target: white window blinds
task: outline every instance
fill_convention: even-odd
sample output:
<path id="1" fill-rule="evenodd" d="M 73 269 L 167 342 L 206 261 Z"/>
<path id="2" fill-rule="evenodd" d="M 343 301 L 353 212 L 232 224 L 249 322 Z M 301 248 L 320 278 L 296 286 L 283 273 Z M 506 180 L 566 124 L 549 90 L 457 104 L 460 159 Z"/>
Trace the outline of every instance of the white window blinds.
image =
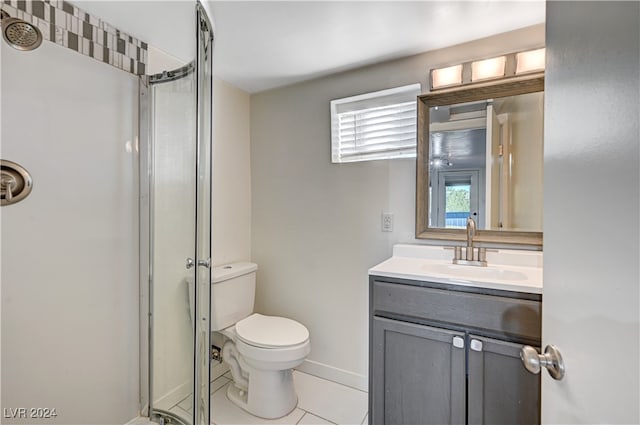
<path id="1" fill-rule="evenodd" d="M 332 162 L 336 163 L 395 158 L 403 158 L 416 157 L 416 125 L 417 121 L 416 98 L 421 92 L 420 83 L 389 89 L 331 101 L 332 151 Z"/>

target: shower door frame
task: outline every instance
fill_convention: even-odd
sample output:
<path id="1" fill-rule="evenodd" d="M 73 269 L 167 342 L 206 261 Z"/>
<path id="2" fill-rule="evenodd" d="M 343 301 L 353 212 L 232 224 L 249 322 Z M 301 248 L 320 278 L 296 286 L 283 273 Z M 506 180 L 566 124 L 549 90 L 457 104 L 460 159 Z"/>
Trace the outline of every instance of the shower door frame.
<path id="1" fill-rule="evenodd" d="M 139 148 L 140 196 L 139 200 L 140 216 L 139 236 L 140 243 L 140 414 L 162 424 L 165 417 L 181 420 L 168 412 L 162 412 L 166 417 L 153 412 L 153 322 L 152 318 L 153 306 L 153 207 L 154 179 L 153 105 L 152 84 L 168 82 L 189 76 L 192 72 L 196 72 L 195 109 L 195 135 L 196 143 L 195 172 L 196 176 L 194 189 L 196 193 L 195 217 L 194 278 L 194 293 L 193 302 L 194 320 L 192 324 L 193 338 L 193 399 L 191 425 L 210 424 L 210 405 L 207 409 L 204 418 L 199 418 L 197 408 L 198 386 L 209 400 L 211 359 L 208 347 L 205 360 L 198 352 L 198 340 L 196 320 L 200 297 L 205 297 L 207 306 L 206 319 L 207 328 L 205 346 L 210 347 L 210 322 L 211 220 L 212 204 L 211 193 L 208 194 L 208 254 L 207 258 L 199 258 L 199 245 L 202 235 L 198 235 L 201 220 L 198 213 L 199 198 L 198 175 L 203 158 L 201 158 L 203 140 L 201 126 L 207 125 L 209 162 L 208 170 L 209 192 L 212 184 L 212 170 L 213 118 L 212 114 L 213 90 L 213 60 L 212 55 L 214 35 L 212 24 L 204 7 L 196 0 L 195 5 L 195 15 L 196 59 L 181 68 L 151 76 L 141 76 L 139 86 Z M 208 41 L 209 61 L 203 64 L 210 67 L 208 74 L 210 80 L 207 85 L 209 90 L 205 97 L 210 101 L 208 122 L 201 122 L 203 105 L 200 91 L 202 86 L 202 59 L 200 55 L 203 49 L 201 35 L 205 30 L 209 37 Z M 208 269 L 205 294 L 198 291 L 198 270 L 201 266 Z M 206 366 L 206 383 L 202 384 L 198 378 L 198 364 L 202 361 Z"/>

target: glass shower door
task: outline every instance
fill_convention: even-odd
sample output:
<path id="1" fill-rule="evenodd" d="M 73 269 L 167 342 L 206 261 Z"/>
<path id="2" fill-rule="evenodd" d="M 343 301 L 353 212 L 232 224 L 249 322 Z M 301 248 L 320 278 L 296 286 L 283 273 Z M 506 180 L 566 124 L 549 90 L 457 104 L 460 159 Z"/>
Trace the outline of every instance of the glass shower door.
<path id="1" fill-rule="evenodd" d="M 148 352 L 148 396 L 149 416 L 157 422 L 190 425 L 209 425 L 210 327 L 211 202 L 212 40 L 211 26 L 201 6 L 196 5 L 197 51 L 195 60 L 181 68 L 151 76 L 141 89 L 141 129 L 149 135 L 141 138 L 148 140 L 149 187 L 148 200 L 149 223 Z"/>
<path id="2" fill-rule="evenodd" d="M 212 154 L 213 54 L 213 37 L 212 26 L 204 10 L 197 4 L 197 17 L 198 33 L 196 62 L 197 84 L 197 146 L 196 159 L 197 165 L 196 194 L 196 265 L 196 283 L 197 317 L 194 334 L 195 347 L 194 424 L 201 425 L 210 425 L 210 387 L 211 331 L 210 327 L 211 299 L 211 258 Z"/>

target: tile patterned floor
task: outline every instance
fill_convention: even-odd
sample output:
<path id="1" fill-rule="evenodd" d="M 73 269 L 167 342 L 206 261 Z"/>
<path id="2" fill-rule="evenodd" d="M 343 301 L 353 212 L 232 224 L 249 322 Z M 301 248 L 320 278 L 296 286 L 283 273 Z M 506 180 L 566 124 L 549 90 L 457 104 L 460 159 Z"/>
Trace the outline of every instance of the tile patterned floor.
<path id="1" fill-rule="evenodd" d="M 323 425 L 327 424 L 348 425 L 363 425 L 367 423 L 367 393 L 362 391 L 294 370 L 293 378 L 299 399 L 298 406 L 290 414 L 282 418 L 274 420 L 267 420 L 253 416 L 233 404 L 226 396 L 227 385 L 232 385 L 229 372 L 213 381 L 211 385 L 211 422 L 215 425 L 258 425 L 267 424 L 290 425 Z M 171 408 L 171 412 L 183 417 L 190 416 L 192 400 L 190 395 Z M 139 418 L 126 425 L 146 425 L 150 423 L 147 418 Z"/>

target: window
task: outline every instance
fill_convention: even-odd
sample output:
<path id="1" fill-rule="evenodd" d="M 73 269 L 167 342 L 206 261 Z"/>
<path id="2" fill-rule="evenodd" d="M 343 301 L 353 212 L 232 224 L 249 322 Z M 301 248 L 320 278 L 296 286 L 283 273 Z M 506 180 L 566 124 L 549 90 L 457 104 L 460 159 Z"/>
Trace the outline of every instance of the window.
<path id="1" fill-rule="evenodd" d="M 433 192 L 430 215 L 435 218 L 434 226 L 440 228 L 466 228 L 466 218 L 473 216 L 479 229 L 484 229 L 484 218 L 483 214 L 484 202 L 484 190 L 482 172 L 477 169 L 450 171 L 440 171 L 433 169 L 430 176 Z"/>
<path id="2" fill-rule="evenodd" d="M 421 84 L 414 84 L 406 86 L 389 89 L 331 101 L 332 151 L 332 162 L 336 163 L 395 158 L 410 158 L 416 156 L 416 140 L 417 108 L 416 98 L 421 92 Z"/>

